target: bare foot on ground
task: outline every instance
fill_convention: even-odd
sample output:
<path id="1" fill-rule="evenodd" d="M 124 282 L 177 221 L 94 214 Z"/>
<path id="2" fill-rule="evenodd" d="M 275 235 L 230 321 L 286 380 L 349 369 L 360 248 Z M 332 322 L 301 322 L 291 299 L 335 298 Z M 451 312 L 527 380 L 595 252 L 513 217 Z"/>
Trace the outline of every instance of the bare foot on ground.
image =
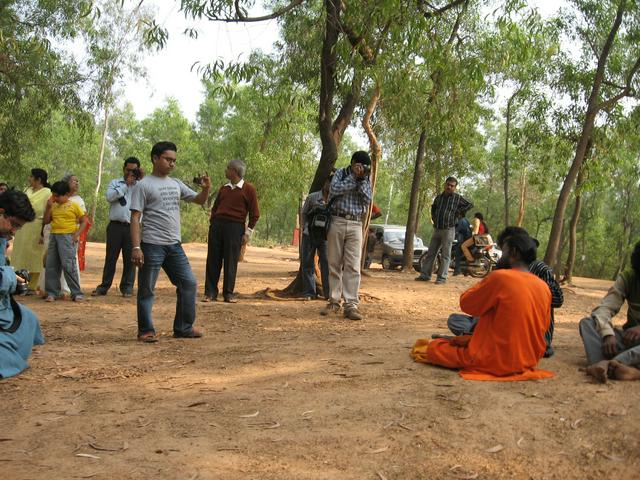
<path id="1" fill-rule="evenodd" d="M 588 375 L 592 376 L 595 380 L 601 383 L 607 383 L 608 379 L 608 372 L 610 361 L 606 360 L 601 361 L 587 367 L 585 371 Z"/>
<path id="2" fill-rule="evenodd" d="M 615 360 L 613 360 L 609 363 L 611 371 L 611 378 L 618 380 L 624 380 L 628 381 L 635 380 L 640 380 L 640 369 L 632 366 L 627 365 Z"/>

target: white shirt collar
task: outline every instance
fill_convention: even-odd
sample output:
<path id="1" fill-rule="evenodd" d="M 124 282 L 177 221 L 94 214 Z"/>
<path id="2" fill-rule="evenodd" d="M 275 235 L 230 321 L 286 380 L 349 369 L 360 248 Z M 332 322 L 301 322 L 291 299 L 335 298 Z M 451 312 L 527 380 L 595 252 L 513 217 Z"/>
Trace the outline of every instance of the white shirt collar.
<path id="1" fill-rule="evenodd" d="M 242 188 L 244 184 L 244 179 L 242 179 L 236 184 L 235 185 L 230 182 L 224 185 L 227 186 L 231 188 L 233 190 L 234 188 L 238 188 L 242 189 Z"/>

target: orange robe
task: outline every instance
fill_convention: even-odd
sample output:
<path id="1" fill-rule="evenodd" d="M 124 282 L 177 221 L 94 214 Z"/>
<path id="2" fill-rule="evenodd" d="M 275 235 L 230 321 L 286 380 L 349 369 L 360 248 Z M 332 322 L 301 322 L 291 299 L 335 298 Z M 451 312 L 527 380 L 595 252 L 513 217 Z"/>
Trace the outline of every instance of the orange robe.
<path id="1" fill-rule="evenodd" d="M 505 269 L 492 272 L 489 276 L 462 294 L 460 300 L 461 310 L 470 315 L 480 317 L 472 337 L 457 337 L 457 341 L 466 345 L 456 346 L 446 339 L 429 340 L 419 339 L 412 351 L 412 357 L 417 361 L 461 370 L 460 374 L 464 379 L 504 381 L 528 380 L 552 377 L 554 373 L 534 368 L 542 357 L 546 349 L 545 334 L 550 324 L 551 294 L 547 284 L 529 272 Z"/>

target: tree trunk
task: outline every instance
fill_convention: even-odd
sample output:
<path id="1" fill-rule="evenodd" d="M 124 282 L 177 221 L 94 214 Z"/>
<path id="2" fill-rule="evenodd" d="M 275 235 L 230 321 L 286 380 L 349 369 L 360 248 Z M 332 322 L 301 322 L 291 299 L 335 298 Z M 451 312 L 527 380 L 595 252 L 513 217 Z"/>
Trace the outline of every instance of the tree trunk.
<path id="1" fill-rule="evenodd" d="M 363 238 L 361 253 L 361 270 L 364 269 L 364 265 L 367 257 L 368 231 L 375 192 L 375 188 L 377 180 L 378 166 L 381 159 L 382 153 L 381 147 L 373 130 L 371 124 L 371 118 L 377 107 L 380 96 L 380 87 L 376 84 L 374 91 L 369 101 L 362 121 L 362 125 L 368 138 L 372 162 L 371 167 L 370 178 L 372 194 L 372 199 L 369 205 L 366 216 L 363 222 L 363 230 L 362 234 Z"/>
<path id="2" fill-rule="evenodd" d="M 91 220 L 91 224 L 95 224 L 95 217 L 101 184 L 101 180 L 104 160 L 104 155 L 108 130 L 108 125 L 110 113 L 109 104 L 106 102 L 104 109 L 104 114 L 102 134 L 97 172 L 96 186 L 95 188 L 93 202 L 90 216 Z"/>
<path id="3" fill-rule="evenodd" d="M 425 164 L 424 164 L 426 136 L 426 131 L 424 128 L 420 134 L 417 148 L 413 179 L 410 193 L 408 217 L 407 222 L 403 258 L 403 269 L 409 271 L 413 268 L 413 238 L 417 230 L 418 205 L 419 201 L 420 185 L 421 180 L 424 175 Z"/>
<path id="4" fill-rule="evenodd" d="M 581 190 L 584 182 L 584 168 L 582 168 L 579 173 L 577 180 L 576 186 L 574 210 L 570 221 L 569 230 L 569 251 L 565 267 L 564 277 L 563 281 L 572 286 L 572 278 L 576 255 L 577 247 L 577 226 L 580 216 L 582 204 L 582 194 Z"/>
<path id="5" fill-rule="evenodd" d="M 354 71 L 350 91 L 344 99 L 339 114 L 333 120 L 337 55 L 337 45 L 340 34 L 339 30 L 341 11 L 341 0 L 325 0 L 326 18 L 320 64 L 320 74 L 319 125 L 319 132 L 322 145 L 321 157 L 308 193 L 320 190 L 334 167 L 338 156 L 338 148 L 360 98 L 362 79 L 358 71 Z M 301 266 L 295 278 L 289 285 L 279 292 L 284 295 L 295 296 L 302 292 Z"/>
<path id="6" fill-rule="evenodd" d="M 526 205 L 527 184 L 526 167 L 523 167 L 521 174 L 520 184 L 519 207 L 517 223 L 516 223 L 518 227 L 522 227 L 524 220 Z"/>
<path id="7" fill-rule="evenodd" d="M 504 206 L 504 226 L 506 227 L 510 225 L 509 218 L 509 177 L 510 173 L 509 166 L 509 150 L 510 134 L 511 110 L 512 102 L 515 96 L 515 94 L 509 98 L 507 103 L 506 120 L 505 145 L 504 149 L 503 172 L 503 184 Z"/>
<path id="8" fill-rule="evenodd" d="M 566 177 L 557 201 L 547 248 L 544 260 L 549 266 L 557 263 L 564 219 L 565 214 L 570 195 L 587 152 L 587 148 L 594 128 L 595 119 L 602 107 L 599 101 L 601 87 L 605 76 L 606 64 L 616 36 L 621 23 L 626 4 L 625 0 L 619 3 L 615 19 L 606 41 L 599 56 L 595 74 L 580 137 L 578 141 L 575 155 L 572 164 Z"/>
<path id="9" fill-rule="evenodd" d="M 618 261 L 617 267 L 613 278 L 615 279 L 624 269 L 626 264 L 628 247 L 631 243 L 632 220 L 631 219 L 632 203 L 633 191 L 632 193 L 634 179 L 628 182 L 623 192 L 624 196 L 624 206 L 622 222 L 623 224 L 623 233 L 617 255 Z"/>

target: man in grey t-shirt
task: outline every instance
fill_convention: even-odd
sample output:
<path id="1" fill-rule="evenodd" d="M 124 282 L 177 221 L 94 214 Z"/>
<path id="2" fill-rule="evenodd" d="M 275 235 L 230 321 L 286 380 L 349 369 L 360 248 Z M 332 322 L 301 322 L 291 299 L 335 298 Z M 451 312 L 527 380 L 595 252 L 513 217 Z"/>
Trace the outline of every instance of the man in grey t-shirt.
<path id="1" fill-rule="evenodd" d="M 202 191 L 198 194 L 180 181 L 169 176 L 175 166 L 177 149 L 175 144 L 167 141 L 156 143 L 151 150 L 152 172 L 137 183 L 133 190 L 131 200 L 131 217 L 132 261 L 139 267 L 137 300 L 138 340 L 149 343 L 157 340 L 151 316 L 155 286 L 161 267 L 177 290 L 177 302 L 173 328 L 174 336 L 181 338 L 197 338 L 202 336 L 202 332 L 194 327 L 197 283 L 181 243 L 180 212 L 180 200 L 203 205 L 208 197 L 211 184 L 209 177 L 205 175 L 202 180 Z"/>

